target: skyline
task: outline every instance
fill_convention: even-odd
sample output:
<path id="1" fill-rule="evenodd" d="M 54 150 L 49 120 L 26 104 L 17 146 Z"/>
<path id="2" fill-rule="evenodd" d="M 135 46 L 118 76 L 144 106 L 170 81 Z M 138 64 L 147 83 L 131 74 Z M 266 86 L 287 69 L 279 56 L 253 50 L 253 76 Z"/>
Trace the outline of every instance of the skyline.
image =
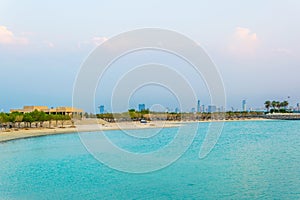
<path id="1" fill-rule="evenodd" d="M 170 29 L 186 35 L 198 43 L 203 47 L 218 68 L 223 79 L 227 100 L 227 109 L 232 107 L 240 108 L 242 98 L 255 107 L 261 107 L 266 99 L 272 99 L 285 100 L 290 95 L 290 104 L 294 106 L 300 101 L 299 87 L 300 83 L 298 76 L 300 59 L 299 39 L 300 29 L 298 23 L 300 15 L 297 11 L 300 5 L 297 0 L 284 2 L 276 1 L 264 1 L 240 2 L 232 1 L 220 2 L 216 7 L 214 2 L 194 1 L 188 4 L 167 1 L 163 2 L 155 1 L 144 3 L 133 1 L 134 8 L 123 2 L 110 2 L 100 3 L 93 2 L 88 5 L 83 3 L 66 1 L 38 2 L 33 1 L 21 2 L 4 0 L 0 9 L 2 15 L 0 23 L 0 55 L 1 77 L 0 92 L 1 90 L 0 107 L 4 111 L 25 105 L 36 105 L 43 104 L 52 106 L 65 105 L 72 105 L 72 98 L 73 84 L 82 63 L 92 50 L 99 44 L 115 35 L 129 30 L 146 27 L 156 27 Z M 155 90 L 147 88 L 134 96 L 129 104 L 135 104 L 142 101 L 149 105 L 157 103 L 164 105 L 170 102 L 163 100 L 171 97 L 166 91 L 158 89 L 158 95 L 154 95 Z M 199 86 L 197 96 L 205 105 L 209 105 L 209 96 L 203 86 Z M 99 95 L 103 91 L 97 91 L 95 104 L 109 104 L 109 97 Z M 149 51 L 146 56 L 150 54 L 151 59 L 163 60 Z M 117 65 L 122 66 L 129 60 L 123 60 Z M 131 60 L 142 57 L 144 55 L 134 55 Z M 167 59 L 168 64 L 172 64 L 177 60 Z M 173 107 L 177 107 L 175 101 L 170 100 Z M 164 97 L 159 99 L 153 96 Z M 58 4 L 62 9 L 57 9 Z M 152 96 L 147 96 L 148 91 Z M 197 105 L 190 105 L 196 108 Z M 37 21 L 36 16 L 40 17 Z"/>
<path id="2" fill-rule="evenodd" d="M 222 106 L 218 106 L 211 104 L 208 105 L 200 104 L 201 100 L 197 100 L 197 108 L 193 107 L 190 108 L 190 110 L 183 110 L 177 107 L 168 107 L 170 106 L 163 107 L 160 105 L 150 105 L 150 106 L 143 103 L 140 103 L 134 106 L 131 106 L 126 110 L 114 113 L 121 113 L 133 110 L 140 112 L 146 110 L 150 111 L 151 112 L 158 112 L 181 113 L 200 113 L 223 112 L 250 112 L 254 111 L 255 113 L 256 111 L 263 112 L 261 111 L 268 112 L 269 110 L 270 109 L 266 107 L 266 102 L 270 102 L 270 107 L 273 102 L 268 100 L 264 103 L 264 107 L 254 108 L 250 106 L 247 105 L 247 101 L 242 99 L 241 104 L 241 108 L 236 108 L 232 107 L 225 110 Z M 12 108 L 10 109 L 10 113 L 19 111 L 29 107 L 32 109 L 35 107 L 46 109 L 48 109 L 48 106 L 42 105 L 44 106 L 38 105 L 26 105 L 22 107 L 24 108 L 23 109 L 17 108 Z M 106 110 L 107 106 L 102 104 L 96 107 L 99 109 L 95 112 L 90 114 L 99 114 L 112 113 L 110 109 Z M 284 106 L 285 108 L 290 110 L 292 111 L 299 112 L 300 110 L 300 102 L 295 105 L 290 105 L 288 101 L 286 101 L 288 105 L 289 106 Z M 272 101 L 277 103 L 281 103 L 278 101 Z M 64 108 L 60 106 L 59 108 Z M 53 109 L 53 107 L 50 108 Z"/>

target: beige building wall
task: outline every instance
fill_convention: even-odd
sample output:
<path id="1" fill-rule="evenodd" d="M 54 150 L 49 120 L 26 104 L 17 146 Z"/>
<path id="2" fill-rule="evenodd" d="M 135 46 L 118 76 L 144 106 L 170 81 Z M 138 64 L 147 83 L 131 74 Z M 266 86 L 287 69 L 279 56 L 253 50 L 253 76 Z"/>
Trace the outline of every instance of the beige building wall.
<path id="1" fill-rule="evenodd" d="M 24 106 L 23 109 L 12 109 L 10 110 L 11 114 L 13 112 L 28 113 L 32 112 L 36 110 L 44 112 L 48 114 L 55 114 L 72 115 L 82 115 L 84 111 L 81 109 L 70 107 L 62 107 L 52 108 L 50 109 L 46 106 Z"/>

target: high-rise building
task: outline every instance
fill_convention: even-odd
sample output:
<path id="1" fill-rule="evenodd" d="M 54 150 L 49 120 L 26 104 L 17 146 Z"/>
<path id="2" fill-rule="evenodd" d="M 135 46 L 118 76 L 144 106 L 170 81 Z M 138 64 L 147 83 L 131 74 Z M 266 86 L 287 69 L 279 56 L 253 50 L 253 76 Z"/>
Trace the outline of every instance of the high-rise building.
<path id="1" fill-rule="evenodd" d="M 300 103 L 297 103 L 297 110 L 299 113 L 300 109 Z"/>
<path id="2" fill-rule="evenodd" d="M 138 109 L 141 113 L 141 111 L 145 110 L 145 104 L 140 104 L 138 105 Z"/>
<path id="3" fill-rule="evenodd" d="M 209 105 L 208 108 L 208 113 L 212 113 L 217 111 L 217 107 L 214 105 Z"/>
<path id="4" fill-rule="evenodd" d="M 175 113 L 179 113 L 179 108 L 177 106 L 175 109 Z"/>
<path id="5" fill-rule="evenodd" d="M 198 113 L 202 111 L 201 110 L 200 100 L 198 100 L 197 103 L 197 111 Z"/>
<path id="6" fill-rule="evenodd" d="M 104 112 L 104 105 L 100 105 L 99 108 L 100 114 L 103 114 Z"/>
<path id="7" fill-rule="evenodd" d="M 220 112 L 225 112 L 225 109 L 222 105 L 220 108 Z"/>
<path id="8" fill-rule="evenodd" d="M 195 113 L 196 111 L 196 109 L 195 108 L 191 108 L 191 113 Z"/>
<path id="9" fill-rule="evenodd" d="M 202 107 L 201 112 L 205 112 L 205 105 L 202 105 Z"/>
<path id="10" fill-rule="evenodd" d="M 246 105 L 246 100 L 243 100 L 242 103 L 242 111 L 246 111 L 247 110 Z"/>

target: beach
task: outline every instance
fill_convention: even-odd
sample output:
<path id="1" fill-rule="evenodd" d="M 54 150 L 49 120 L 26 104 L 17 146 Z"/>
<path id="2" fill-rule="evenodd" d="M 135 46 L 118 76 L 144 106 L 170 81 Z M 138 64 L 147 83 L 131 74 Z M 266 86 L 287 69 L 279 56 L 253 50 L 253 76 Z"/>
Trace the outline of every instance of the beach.
<path id="1" fill-rule="evenodd" d="M 159 128 L 163 128 L 174 127 L 180 126 L 181 122 L 179 121 L 158 121 L 145 123 L 135 122 L 128 122 L 108 123 L 103 120 L 91 119 L 86 120 L 82 120 L 75 122 L 75 126 L 66 125 L 64 128 L 60 127 L 42 128 L 35 128 L 9 129 L 0 131 L 0 142 L 4 142 L 19 139 L 51 135 L 62 134 L 81 132 L 90 132 L 110 130 L 131 129 Z"/>
<path id="2" fill-rule="evenodd" d="M 164 128 L 177 127 L 187 123 L 195 123 L 224 122 L 247 121 L 265 121 L 271 119 L 257 118 L 249 118 L 251 119 L 231 120 L 219 120 L 197 121 L 153 121 L 146 123 L 140 123 L 139 121 L 135 122 L 127 122 L 109 123 L 103 120 L 99 119 L 90 119 L 80 120 L 76 122 L 74 127 L 71 126 L 69 122 L 64 128 L 60 127 L 42 128 L 28 128 L 0 130 L 0 142 L 5 142 L 18 139 L 23 139 L 27 138 L 43 136 L 60 134 L 64 134 L 82 132 L 92 132 L 110 130 L 119 130 L 139 129 L 160 128 Z"/>

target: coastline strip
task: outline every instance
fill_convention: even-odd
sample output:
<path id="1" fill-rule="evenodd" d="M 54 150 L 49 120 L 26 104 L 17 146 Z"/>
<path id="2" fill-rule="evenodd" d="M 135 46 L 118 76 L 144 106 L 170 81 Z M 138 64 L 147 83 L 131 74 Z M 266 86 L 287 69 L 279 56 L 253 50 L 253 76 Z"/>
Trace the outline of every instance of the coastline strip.
<path id="1" fill-rule="evenodd" d="M 226 120 L 204 121 L 161 121 L 151 122 L 146 124 L 142 124 L 139 122 L 126 122 L 116 123 L 96 124 L 98 123 L 83 125 L 85 124 L 76 125 L 76 128 L 69 128 L 71 127 L 63 128 L 34 128 L 25 130 L 25 129 L 14 130 L 4 131 L 0 131 L 0 143 L 6 142 L 19 139 L 23 139 L 35 137 L 54 135 L 61 134 L 67 134 L 81 132 L 92 132 L 110 130 L 119 130 L 124 129 L 128 130 L 133 129 L 138 129 L 161 128 L 166 128 L 177 127 L 187 123 L 207 123 L 224 121 L 225 122 L 231 122 L 254 121 L 270 121 L 270 119 L 258 118 L 253 119 L 233 120 Z"/>

